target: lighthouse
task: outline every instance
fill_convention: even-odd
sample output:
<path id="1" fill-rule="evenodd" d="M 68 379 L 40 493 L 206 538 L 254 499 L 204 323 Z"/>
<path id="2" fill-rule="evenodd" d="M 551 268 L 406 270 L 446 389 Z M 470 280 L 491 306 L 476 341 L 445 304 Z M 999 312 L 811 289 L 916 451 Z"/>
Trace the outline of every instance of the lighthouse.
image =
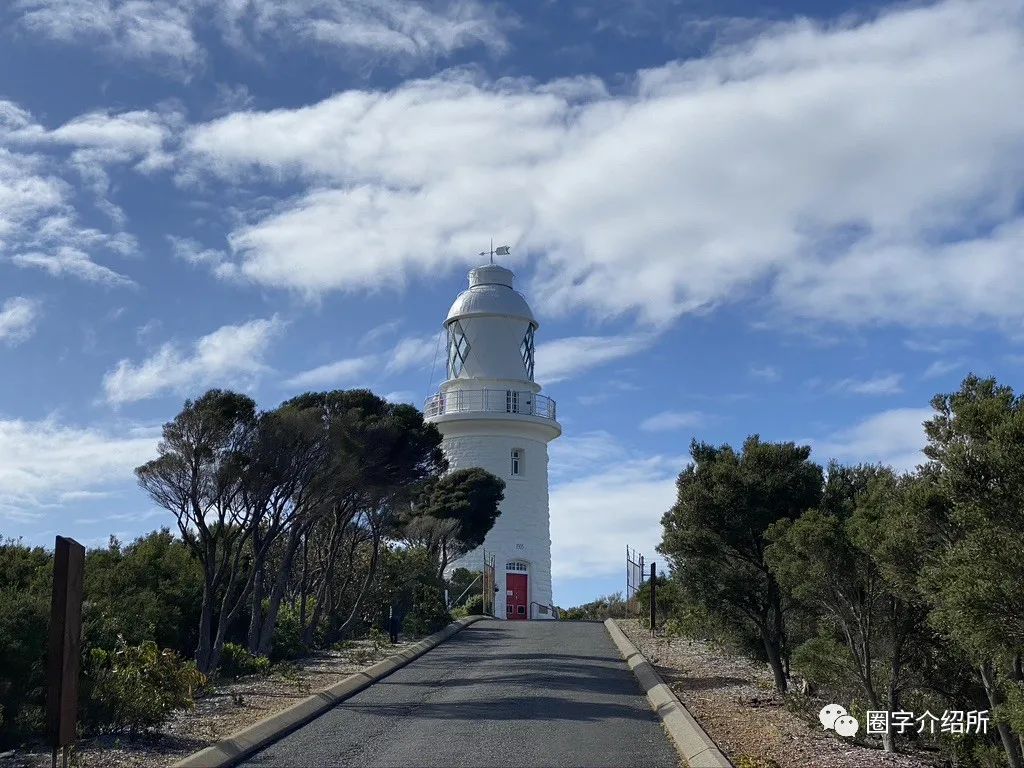
<path id="1" fill-rule="evenodd" d="M 513 620 L 553 618 L 547 444 L 561 434 L 554 400 L 540 394 L 541 387 L 534 379 L 535 334 L 539 326 L 525 298 L 513 288 L 514 273 L 492 262 L 469 271 L 469 286 L 453 303 L 443 324 L 447 340 L 447 378 L 425 404 L 426 420 L 436 425 L 443 436 L 443 448 L 451 470 L 480 467 L 506 481 L 501 513 L 483 545 L 451 565 L 480 571 L 484 564 L 484 551 L 495 563 L 495 618 Z"/>

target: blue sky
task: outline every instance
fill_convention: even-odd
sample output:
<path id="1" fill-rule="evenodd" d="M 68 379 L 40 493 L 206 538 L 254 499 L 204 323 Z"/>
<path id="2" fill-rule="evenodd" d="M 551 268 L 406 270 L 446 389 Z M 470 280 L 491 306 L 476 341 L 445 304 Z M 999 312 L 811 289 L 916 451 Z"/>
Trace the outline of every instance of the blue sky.
<path id="1" fill-rule="evenodd" d="M 1024 3 L 1016 0 L 898 4 L 627 1 L 497 3 L 324 0 L 14 0 L 0 9 L 0 534 L 48 544 L 56 532 L 98 545 L 111 533 L 126 538 L 172 522 L 135 488 L 131 469 L 152 456 L 160 424 L 208 386 L 238 387 L 269 408 L 302 390 L 366 385 L 394 399 L 421 403 L 441 378 L 433 357 L 441 320 L 490 238 L 512 245 L 511 268 L 539 318 L 537 378 L 557 401 L 564 432 L 550 453 L 555 601 L 568 606 L 622 588 L 625 544 L 651 555 L 691 438 L 738 444 L 748 434 L 811 443 L 817 460 L 885 461 L 907 469 L 918 461 L 929 398 L 973 371 L 1015 384 L 1024 366 Z"/>

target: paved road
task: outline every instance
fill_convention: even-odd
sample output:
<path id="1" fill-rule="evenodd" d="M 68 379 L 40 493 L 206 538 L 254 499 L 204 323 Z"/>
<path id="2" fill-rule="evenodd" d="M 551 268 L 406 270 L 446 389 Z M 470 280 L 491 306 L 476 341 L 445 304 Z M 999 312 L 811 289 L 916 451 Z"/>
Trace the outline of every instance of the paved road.
<path id="1" fill-rule="evenodd" d="M 438 647 L 246 761 L 245 766 L 403 766 L 522 766 L 675 768 L 680 762 L 655 714 L 601 624 L 596 623 L 479 621 Z"/>

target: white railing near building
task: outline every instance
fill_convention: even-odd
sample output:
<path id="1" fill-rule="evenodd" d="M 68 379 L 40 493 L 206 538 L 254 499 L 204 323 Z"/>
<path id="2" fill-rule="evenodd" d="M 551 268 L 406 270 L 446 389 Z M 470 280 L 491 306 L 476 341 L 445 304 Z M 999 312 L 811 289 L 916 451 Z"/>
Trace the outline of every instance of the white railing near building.
<path id="1" fill-rule="evenodd" d="M 459 413 L 498 412 L 522 414 L 556 420 L 556 403 L 552 398 L 526 391 L 492 389 L 474 390 L 455 389 L 447 392 L 438 393 L 427 398 L 424 407 L 424 416 L 429 417 Z"/>

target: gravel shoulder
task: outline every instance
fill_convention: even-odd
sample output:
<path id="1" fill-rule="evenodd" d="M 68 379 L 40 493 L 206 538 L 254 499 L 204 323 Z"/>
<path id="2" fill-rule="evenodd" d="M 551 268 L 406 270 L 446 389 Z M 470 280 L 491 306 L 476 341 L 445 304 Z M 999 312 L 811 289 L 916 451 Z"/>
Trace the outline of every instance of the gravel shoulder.
<path id="1" fill-rule="evenodd" d="M 415 638 L 379 646 L 369 641 L 355 641 L 343 650 L 321 652 L 289 663 L 276 665 L 267 676 L 254 676 L 215 684 L 210 691 L 197 700 L 195 710 L 178 711 L 160 728 L 139 737 L 101 737 L 80 742 L 76 766 L 80 768 L 164 768 L 224 737 L 374 664 L 387 656 L 397 653 L 415 643 Z M 50 756 L 48 750 L 37 748 L 0 753 L 0 768 L 49 768 Z"/>
<path id="2" fill-rule="evenodd" d="M 808 700 L 809 720 L 786 707 L 781 697 L 776 694 L 767 666 L 727 653 L 713 643 L 685 638 L 654 637 L 635 620 L 618 620 L 618 624 L 641 653 L 648 659 L 690 712 L 738 768 L 932 768 L 933 762 L 923 755 L 889 755 L 878 749 L 859 745 L 823 730 L 816 720 L 816 713 L 822 704 Z"/>

